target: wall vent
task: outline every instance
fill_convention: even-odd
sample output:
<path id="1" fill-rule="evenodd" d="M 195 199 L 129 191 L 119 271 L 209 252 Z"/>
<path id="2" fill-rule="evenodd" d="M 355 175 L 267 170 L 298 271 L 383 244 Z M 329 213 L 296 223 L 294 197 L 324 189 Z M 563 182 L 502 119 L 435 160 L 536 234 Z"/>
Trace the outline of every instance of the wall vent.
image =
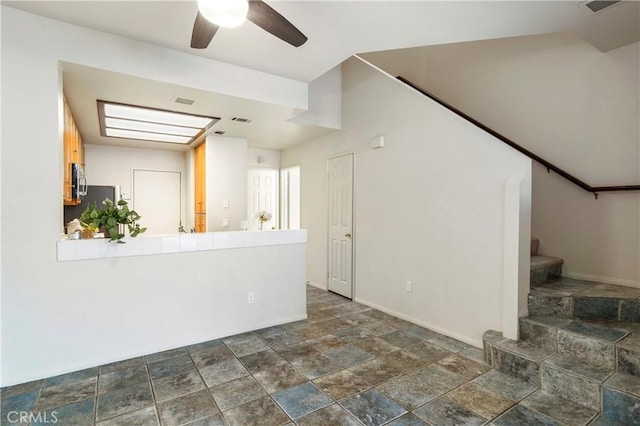
<path id="1" fill-rule="evenodd" d="M 250 123 L 251 121 L 250 119 L 238 117 L 234 117 L 230 119 L 233 121 L 235 121 L 243 123 Z"/>
<path id="2" fill-rule="evenodd" d="M 173 102 L 181 104 L 190 105 L 192 105 L 195 101 L 191 99 L 184 98 L 176 96 L 173 98 Z"/>
<path id="3" fill-rule="evenodd" d="M 590 1 L 578 4 L 582 9 L 589 11 L 594 14 L 602 11 L 608 8 L 621 2 L 621 0 L 593 0 L 595 1 Z"/>

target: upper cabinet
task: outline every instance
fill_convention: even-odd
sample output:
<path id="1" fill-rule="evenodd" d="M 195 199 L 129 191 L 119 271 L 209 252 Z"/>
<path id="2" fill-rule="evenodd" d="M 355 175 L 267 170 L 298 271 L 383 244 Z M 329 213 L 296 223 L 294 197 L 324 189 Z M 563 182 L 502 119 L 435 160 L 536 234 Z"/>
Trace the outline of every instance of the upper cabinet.
<path id="1" fill-rule="evenodd" d="M 73 183 L 72 164 L 76 163 L 84 166 L 84 153 L 83 142 L 70 110 L 66 98 L 64 98 L 64 134 L 63 138 L 64 150 L 64 175 L 63 198 L 64 205 L 79 205 L 81 200 L 72 198 L 72 187 Z"/>

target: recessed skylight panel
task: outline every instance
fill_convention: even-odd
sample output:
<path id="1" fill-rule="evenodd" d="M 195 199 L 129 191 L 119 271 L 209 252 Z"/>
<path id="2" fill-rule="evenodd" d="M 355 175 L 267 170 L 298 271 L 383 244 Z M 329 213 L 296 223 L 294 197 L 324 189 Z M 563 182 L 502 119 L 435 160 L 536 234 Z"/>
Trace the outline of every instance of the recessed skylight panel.
<path id="1" fill-rule="evenodd" d="M 131 130 L 106 128 L 105 132 L 107 137 L 114 137 L 130 139 L 164 142 L 185 144 L 190 142 L 191 138 L 190 137 L 164 134 L 152 133 L 135 131 Z"/>
<path id="2" fill-rule="evenodd" d="M 200 129 L 198 128 L 176 126 L 154 123 L 115 118 L 105 117 L 105 127 L 108 128 L 127 129 L 146 132 L 160 133 L 193 137 L 199 133 Z"/>
<path id="3" fill-rule="evenodd" d="M 160 142 L 188 144 L 195 140 L 220 118 L 215 117 L 209 117 L 122 104 L 98 101 L 98 109 L 100 121 L 101 136 Z"/>

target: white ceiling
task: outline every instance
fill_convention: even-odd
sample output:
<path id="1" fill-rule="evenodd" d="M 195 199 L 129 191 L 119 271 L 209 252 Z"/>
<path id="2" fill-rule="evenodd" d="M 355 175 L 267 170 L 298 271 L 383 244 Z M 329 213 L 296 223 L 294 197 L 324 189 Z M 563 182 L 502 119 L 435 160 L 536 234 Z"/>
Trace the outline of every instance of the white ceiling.
<path id="1" fill-rule="evenodd" d="M 220 121 L 213 125 L 212 131 L 221 130 L 226 132 L 225 136 L 241 137 L 247 139 L 251 146 L 274 149 L 281 149 L 298 142 L 310 140 L 332 130 L 318 127 L 298 125 L 288 121 L 297 112 L 289 108 L 161 82 L 156 80 L 150 80 L 69 63 L 62 63 L 64 92 L 85 143 L 172 150 L 188 150 L 188 145 L 141 141 L 104 137 L 100 135 L 96 100 L 110 101 L 202 115 L 219 117 Z M 194 104 L 190 106 L 177 103 L 173 101 L 176 96 L 193 100 Z M 246 124 L 230 120 L 234 117 L 248 118 L 252 121 Z"/>
<path id="2" fill-rule="evenodd" d="M 1 1 L 6 5 L 51 18 L 171 48 L 305 82 L 311 81 L 354 54 L 399 48 L 565 31 L 574 32 L 601 50 L 606 51 L 640 40 L 640 1 L 624 1 L 597 14 L 589 12 L 574 1 L 267 1 L 309 37 L 309 41 L 299 48 L 294 48 L 248 22 L 235 29 L 220 29 L 207 49 L 197 50 L 189 48 L 191 32 L 197 9 L 196 1 Z M 232 128 L 230 122 L 221 121 L 215 128 L 224 128 L 228 135 L 248 138 L 251 145 L 277 149 L 318 135 L 329 130 L 296 125 L 285 121 L 292 113 L 275 107 L 153 82 L 136 81 L 134 87 L 141 87 L 134 92 L 118 89 L 132 77 L 69 65 L 65 70 L 65 90 L 81 130 L 88 142 L 101 143 L 97 127 L 97 114 L 93 117 L 83 111 L 95 111 L 95 99 L 102 99 L 181 111 L 179 104 L 165 104 L 174 95 L 203 99 L 202 105 L 218 105 L 204 110 L 188 109 L 196 113 L 226 117 L 251 114 L 254 121 L 252 130 Z"/>

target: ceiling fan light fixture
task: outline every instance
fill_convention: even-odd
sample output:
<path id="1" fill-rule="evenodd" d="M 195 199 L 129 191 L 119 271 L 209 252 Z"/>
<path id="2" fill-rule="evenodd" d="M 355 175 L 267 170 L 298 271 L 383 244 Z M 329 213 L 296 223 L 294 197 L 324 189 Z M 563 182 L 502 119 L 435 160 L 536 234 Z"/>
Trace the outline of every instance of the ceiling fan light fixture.
<path id="1" fill-rule="evenodd" d="M 249 7 L 248 0 L 198 0 L 198 5 L 200 13 L 209 21 L 221 27 L 230 28 L 240 26 L 246 19 Z"/>

